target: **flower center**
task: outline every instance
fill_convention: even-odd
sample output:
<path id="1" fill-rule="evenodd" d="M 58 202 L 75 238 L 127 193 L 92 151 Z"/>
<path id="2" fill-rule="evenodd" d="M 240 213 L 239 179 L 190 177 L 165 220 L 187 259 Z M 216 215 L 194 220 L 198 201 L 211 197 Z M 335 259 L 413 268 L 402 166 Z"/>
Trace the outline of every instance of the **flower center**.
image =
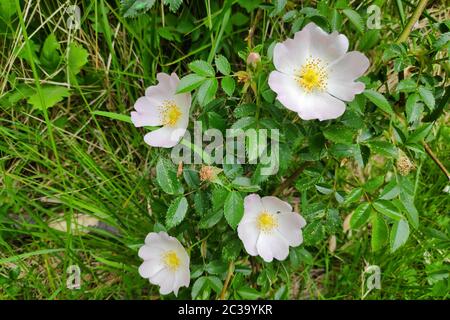
<path id="1" fill-rule="evenodd" d="M 163 256 L 163 261 L 166 266 L 167 267 L 172 271 L 176 271 L 180 266 L 181 265 L 181 261 L 175 251 L 167 251 Z"/>
<path id="2" fill-rule="evenodd" d="M 315 90 L 322 91 L 326 89 L 328 76 L 326 69 L 326 65 L 319 59 L 310 57 L 302 66 L 295 77 L 297 82 L 305 91 L 309 93 Z"/>
<path id="3" fill-rule="evenodd" d="M 276 216 L 267 212 L 262 211 L 264 212 L 261 212 L 257 219 L 257 223 L 258 229 L 260 229 L 262 232 L 269 233 L 275 228 L 278 226 L 278 221 Z"/>
<path id="4" fill-rule="evenodd" d="M 176 104 L 174 101 L 170 100 L 168 101 L 164 101 L 164 102 L 161 108 L 162 123 L 163 125 L 167 125 L 172 127 L 175 126 L 181 117 L 182 113 L 180 109 Z"/>

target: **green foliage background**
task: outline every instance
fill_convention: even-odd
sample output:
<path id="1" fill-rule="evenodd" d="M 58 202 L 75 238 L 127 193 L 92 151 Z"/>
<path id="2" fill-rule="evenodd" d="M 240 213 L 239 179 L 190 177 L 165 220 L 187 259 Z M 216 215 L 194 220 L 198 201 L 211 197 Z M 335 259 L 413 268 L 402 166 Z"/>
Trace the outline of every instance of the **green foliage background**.
<path id="1" fill-rule="evenodd" d="M 444 1 L 313 1 L 259 0 L 191 1 L 173 0 L 73 1 L 80 9 L 81 28 L 69 29 L 68 1 L 5 0 L 0 2 L 0 299 L 172 299 L 176 296 L 159 296 L 158 289 L 139 276 L 137 251 L 148 232 L 166 230 L 182 242 L 191 255 L 191 286 L 180 291 L 178 298 L 215 299 L 444 299 L 449 297 L 449 179 L 438 166 L 450 168 L 448 93 L 450 10 Z M 145 131 L 130 124 L 129 115 L 134 103 L 160 72 L 176 72 L 183 79 L 178 91 L 194 93 L 191 120 L 201 120 L 207 128 L 280 128 L 280 172 L 272 178 L 261 176 L 259 165 L 225 166 L 219 176 L 222 185 L 199 181 L 199 166 L 185 165 L 181 176 L 169 159 L 170 151 L 147 147 L 142 138 Z M 274 44 L 291 36 L 311 20 L 328 32 L 337 30 L 350 38 L 350 50 L 359 50 L 368 56 L 372 65 L 363 80 L 367 90 L 348 105 L 346 113 L 338 119 L 324 122 L 303 121 L 276 102 L 267 82 Z M 294 205 L 307 221 L 304 244 L 291 250 L 287 261 L 267 263 L 246 254 L 234 230 L 244 196 L 252 191 L 264 195 L 275 194 Z M 381 267 L 381 290 L 366 291 L 364 269 L 370 264 Z M 81 290 L 66 289 L 68 266 L 79 265 L 82 273 Z M 369 6 L 375 4 L 381 9 L 380 29 L 368 29 L 366 23 L 371 17 Z M 263 58 L 256 68 L 245 65 L 250 51 L 258 52 Z"/>

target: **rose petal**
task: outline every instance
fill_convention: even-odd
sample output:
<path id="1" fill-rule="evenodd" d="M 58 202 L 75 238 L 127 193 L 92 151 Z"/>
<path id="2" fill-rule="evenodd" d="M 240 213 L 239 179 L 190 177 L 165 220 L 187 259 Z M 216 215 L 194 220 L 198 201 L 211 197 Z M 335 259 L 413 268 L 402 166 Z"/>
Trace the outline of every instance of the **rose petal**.
<path id="1" fill-rule="evenodd" d="M 292 39 L 288 39 L 281 43 L 277 43 L 274 48 L 273 57 L 273 62 L 276 69 L 281 72 L 288 75 L 292 75 L 298 70 L 308 57 L 308 49 L 307 42 L 310 40 L 302 40 L 310 35 L 305 34 L 299 34 L 295 40 Z"/>
<path id="2" fill-rule="evenodd" d="M 311 93 L 313 94 L 306 95 L 303 101 L 303 106 L 299 109 L 298 113 L 301 118 L 305 120 L 319 119 L 320 121 L 338 118 L 345 112 L 345 103 L 327 93 Z"/>
<path id="3" fill-rule="evenodd" d="M 268 234 L 261 232 L 256 245 L 258 254 L 262 257 L 264 261 L 268 262 L 272 261 L 274 257 L 279 260 L 284 260 L 288 256 L 289 252 L 289 247 L 285 240 L 280 237 L 274 233 L 275 234 Z"/>
<path id="4" fill-rule="evenodd" d="M 157 260 L 148 260 L 143 262 L 140 266 L 138 271 L 139 271 L 140 276 L 144 278 L 149 278 L 154 276 L 159 272 L 165 268 L 165 266 Z"/>
<path id="5" fill-rule="evenodd" d="M 328 68 L 329 76 L 328 81 L 344 82 L 349 83 L 353 81 L 363 75 L 369 67 L 370 63 L 367 57 L 363 54 L 357 51 L 353 51 L 347 53 L 337 60 L 332 64 L 330 64 Z"/>
<path id="6" fill-rule="evenodd" d="M 283 201 L 276 197 L 272 196 L 267 196 L 262 198 L 262 202 L 264 209 L 271 213 L 288 212 L 292 212 L 292 208 L 290 204 L 284 201 Z"/>
<path id="7" fill-rule="evenodd" d="M 158 147 L 170 148 L 176 145 L 181 139 L 185 133 L 186 129 L 174 128 L 166 126 L 151 132 L 147 133 L 144 137 L 144 141 L 151 146 Z"/>
<path id="8" fill-rule="evenodd" d="M 138 254 L 141 259 L 146 260 L 158 258 L 160 258 L 164 251 L 163 245 L 159 244 L 152 244 L 150 245 L 145 245 L 140 248 Z"/>
<path id="9" fill-rule="evenodd" d="M 260 196 L 257 194 L 249 194 L 251 195 L 247 195 L 244 199 L 244 217 L 254 217 L 258 214 L 263 210 L 262 202 Z"/>
<path id="10" fill-rule="evenodd" d="M 325 63 L 330 63 L 334 61 L 342 56 L 347 52 L 349 44 L 348 38 L 344 35 L 336 32 L 329 34 L 319 27 L 312 22 L 303 28 L 303 32 L 309 32 L 309 55 L 315 58 L 319 58 Z"/>
<path id="11" fill-rule="evenodd" d="M 293 213 L 282 213 L 278 215 L 278 226 L 277 228 L 279 232 L 284 238 L 290 246 L 297 246 L 301 244 L 303 240 L 302 237 L 302 233 L 301 228 L 303 224 L 302 218 L 299 214 Z"/>
<path id="12" fill-rule="evenodd" d="M 242 223 L 242 222 L 239 224 L 237 229 L 238 233 L 238 237 L 240 238 L 243 243 L 244 247 L 248 254 L 255 256 L 258 254 L 256 247 L 256 243 L 257 243 L 260 232 L 258 229 L 255 221 L 252 222 L 254 223 Z"/>
<path id="13" fill-rule="evenodd" d="M 296 82 L 293 76 L 287 75 L 277 71 L 272 71 L 269 76 L 268 82 L 269 86 L 277 95 L 277 100 L 287 108 L 298 113 L 302 106 L 302 102 L 305 96 L 305 92 L 301 89 L 300 85 Z"/>
<path id="14" fill-rule="evenodd" d="M 328 84 L 327 91 L 335 97 L 345 101 L 352 101 L 357 93 L 358 94 L 363 92 L 365 88 L 365 84 L 361 82 L 344 82 L 331 80 Z"/>

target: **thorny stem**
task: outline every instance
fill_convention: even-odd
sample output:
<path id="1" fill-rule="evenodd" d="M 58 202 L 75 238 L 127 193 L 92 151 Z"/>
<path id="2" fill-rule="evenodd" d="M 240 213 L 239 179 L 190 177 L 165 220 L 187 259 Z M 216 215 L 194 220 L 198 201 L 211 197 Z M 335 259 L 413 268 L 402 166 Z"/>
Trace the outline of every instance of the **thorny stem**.
<path id="1" fill-rule="evenodd" d="M 234 261 L 231 261 L 229 264 L 226 280 L 225 279 L 224 285 L 220 294 L 219 300 L 224 300 L 230 281 L 234 272 Z"/>
<path id="2" fill-rule="evenodd" d="M 420 17 L 425 8 L 427 4 L 428 0 L 421 0 L 417 6 L 411 17 L 396 42 L 398 44 L 403 42 L 406 41 L 414 25 Z"/>
<path id="3" fill-rule="evenodd" d="M 305 162 L 290 176 L 271 194 L 274 196 L 275 196 L 279 194 L 286 188 L 292 184 L 298 177 L 310 164 L 310 162 Z"/>
<path id="4" fill-rule="evenodd" d="M 423 145 L 425 149 L 428 154 L 433 160 L 441 170 L 446 176 L 449 181 L 450 179 L 450 174 L 448 171 L 442 163 L 433 152 L 429 145 L 425 142 L 423 142 Z"/>
<path id="5" fill-rule="evenodd" d="M 260 18 L 262 13 L 261 9 L 258 9 L 258 10 L 255 17 L 254 22 L 250 29 L 249 30 L 248 35 L 246 39 L 248 43 L 248 46 L 251 50 L 252 46 L 252 42 L 255 31 L 257 26 L 257 22 L 258 22 Z"/>
<path id="6" fill-rule="evenodd" d="M 427 0 L 421 0 L 420 2 L 413 13 L 407 24 L 404 28 L 402 32 L 396 42 L 398 44 L 402 43 L 402 42 L 406 41 L 413 27 L 416 22 L 420 17 L 426 6 L 427 2 Z M 405 95 L 404 93 L 400 93 L 400 105 L 404 105 Z M 403 79 L 405 76 L 405 71 L 399 73 L 399 81 Z"/>
<path id="7" fill-rule="evenodd" d="M 414 25 L 420 17 L 425 9 L 427 4 L 428 0 L 421 0 L 417 6 L 411 17 L 396 42 L 398 44 L 406 41 Z M 429 145 L 424 141 L 423 145 L 427 153 L 437 165 L 450 181 L 450 175 L 448 171 L 442 163 L 433 152 Z"/>

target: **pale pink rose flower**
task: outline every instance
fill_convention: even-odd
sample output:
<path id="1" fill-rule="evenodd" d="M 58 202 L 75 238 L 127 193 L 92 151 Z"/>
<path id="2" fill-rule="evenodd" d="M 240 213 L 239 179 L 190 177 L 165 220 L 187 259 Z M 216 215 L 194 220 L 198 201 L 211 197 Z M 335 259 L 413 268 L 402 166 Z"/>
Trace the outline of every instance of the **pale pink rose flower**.
<path id="1" fill-rule="evenodd" d="M 244 215 L 239 224 L 237 229 L 239 238 L 241 239 L 248 254 L 255 256 L 259 255 L 267 262 L 271 262 L 274 258 L 278 260 L 284 260 L 288 255 L 290 246 L 295 247 L 300 245 L 303 241 L 302 229 L 306 224 L 305 219 L 297 213 L 294 213 L 292 208 L 288 203 L 283 201 L 276 197 L 271 196 L 261 197 L 256 194 L 250 194 L 244 198 Z"/>
<path id="2" fill-rule="evenodd" d="M 181 287 L 188 287 L 190 282 L 190 271 L 189 267 L 190 261 L 189 257 L 185 249 L 177 239 L 170 236 L 165 232 L 153 233 L 148 234 L 145 240 L 145 244 L 140 249 L 137 255 L 145 261 L 139 266 L 139 273 L 143 278 L 147 278 L 151 284 L 160 286 L 160 293 L 164 295 L 173 292 L 176 296 Z"/>
<path id="3" fill-rule="evenodd" d="M 319 119 L 320 121 L 337 118 L 343 114 L 346 106 L 345 102 L 353 101 L 355 95 L 364 91 L 365 87 L 364 83 L 355 81 L 363 75 L 369 66 L 369 60 L 365 55 L 357 51 L 348 52 L 349 41 L 345 35 L 334 32 L 329 34 L 313 23 L 309 23 L 300 31 L 295 34 L 293 39 L 288 39 L 275 45 L 273 55 L 273 62 L 277 71 L 271 72 L 268 82 L 270 87 L 277 95 L 277 99 L 287 108 L 298 113 L 301 118 L 305 120 Z"/>
<path id="4" fill-rule="evenodd" d="M 148 133 L 144 136 L 144 141 L 151 146 L 158 147 L 170 148 L 176 145 L 185 134 L 189 120 L 189 112 L 191 104 L 191 97 L 190 93 L 176 94 L 176 89 L 180 80 L 174 72 L 170 75 L 163 73 L 158 73 L 157 78 L 159 83 L 146 89 L 145 96 L 139 98 L 134 105 L 135 111 L 131 112 L 131 120 L 136 127 L 151 126 L 161 126 L 163 127 Z"/>

